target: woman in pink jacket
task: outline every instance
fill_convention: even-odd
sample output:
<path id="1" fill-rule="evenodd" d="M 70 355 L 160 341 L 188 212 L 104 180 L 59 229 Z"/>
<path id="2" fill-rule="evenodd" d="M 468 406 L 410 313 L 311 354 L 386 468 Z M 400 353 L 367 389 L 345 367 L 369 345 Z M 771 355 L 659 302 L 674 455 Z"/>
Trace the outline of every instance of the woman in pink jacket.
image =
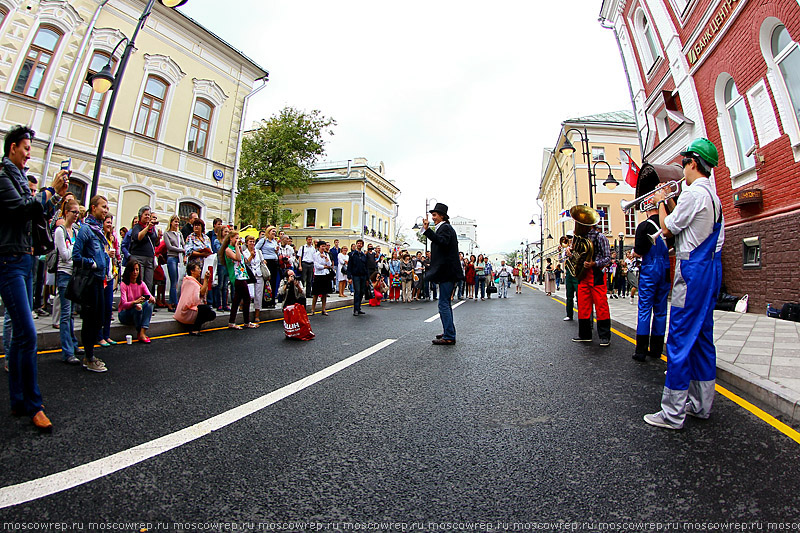
<path id="1" fill-rule="evenodd" d="M 118 317 L 121 324 L 132 325 L 136 328 L 138 335 L 138 340 L 145 343 L 151 342 L 145 333 L 149 327 L 155 301 L 140 276 L 140 267 L 137 261 L 129 259 L 124 271 L 120 288 L 121 294 Z"/>
<path id="2" fill-rule="evenodd" d="M 182 282 L 180 297 L 174 316 L 175 320 L 189 326 L 189 335 L 199 336 L 202 325 L 215 319 L 216 315 L 211 306 L 206 303 L 206 295 L 211 285 L 211 269 L 207 271 L 201 284 L 202 267 L 200 263 L 190 262 L 187 267 L 187 273 Z"/>

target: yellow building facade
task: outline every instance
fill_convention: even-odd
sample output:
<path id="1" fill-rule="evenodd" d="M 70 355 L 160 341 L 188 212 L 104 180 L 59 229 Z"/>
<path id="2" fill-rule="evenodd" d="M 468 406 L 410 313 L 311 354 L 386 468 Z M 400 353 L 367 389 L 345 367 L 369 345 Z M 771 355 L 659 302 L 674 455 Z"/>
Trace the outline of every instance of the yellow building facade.
<path id="1" fill-rule="evenodd" d="M 635 121 L 632 112 L 622 111 L 569 119 L 563 122 L 554 147 L 543 151 L 542 173 L 538 198 L 542 204 L 543 246 L 543 258 L 551 257 L 555 263 L 559 250 L 560 238 L 575 226 L 571 220 L 566 221 L 562 214 L 574 205 L 590 205 L 590 194 L 589 167 L 594 171 L 596 188 L 592 192 L 593 207 L 606 213 L 599 226 L 608 238 L 613 250 L 620 240 L 620 232 L 626 249 L 633 247 L 637 219 L 635 212 L 622 212 L 621 201 L 634 199 L 635 189 L 626 184 L 623 172 L 623 152 L 629 155 L 637 165 L 641 166 L 641 157 Z M 589 162 L 584 156 L 581 135 L 589 139 Z M 620 185 L 608 187 L 603 184 L 610 173 Z M 560 150 L 567 138 L 575 148 L 574 152 Z"/>
<path id="2" fill-rule="evenodd" d="M 394 244 L 397 228 L 397 213 L 400 190 L 393 182 L 385 177 L 385 168 L 383 162 L 373 166 L 364 158 L 355 158 L 354 160 L 337 162 L 322 162 L 313 167 L 314 177 L 307 193 L 286 194 L 282 201 L 284 208 L 296 216 L 293 222 L 283 228 L 297 242 L 302 242 L 307 235 L 330 242 L 338 238 L 341 245 L 352 245 L 359 238 L 363 238 L 366 244 L 380 245 L 385 252 Z"/>
<path id="3" fill-rule="evenodd" d="M 216 216 L 230 222 L 234 199 L 237 157 L 241 139 L 241 125 L 249 97 L 266 84 L 267 72 L 209 31 L 177 11 L 157 3 L 137 38 L 121 83 L 111 120 L 97 192 L 107 197 L 117 227 L 127 226 L 140 207 L 149 204 L 162 219 L 176 213 L 185 218 L 194 210 L 207 222 Z M 71 158 L 71 189 L 83 205 L 88 204 L 97 148 L 111 93 L 95 94 L 85 80 L 111 60 L 115 72 L 125 46 L 115 47 L 124 38 L 132 35 L 144 8 L 144 2 L 133 0 L 0 0 L 0 127 L 5 131 L 17 124 L 30 125 L 37 133 L 30 165 L 30 174 L 53 176 L 63 160 Z"/>

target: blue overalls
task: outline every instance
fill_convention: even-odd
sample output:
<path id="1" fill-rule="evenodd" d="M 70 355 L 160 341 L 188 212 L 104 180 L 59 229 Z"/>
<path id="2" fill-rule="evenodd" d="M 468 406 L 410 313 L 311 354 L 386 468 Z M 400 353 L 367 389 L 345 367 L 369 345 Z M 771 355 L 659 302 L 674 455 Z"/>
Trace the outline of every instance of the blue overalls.
<path id="1" fill-rule="evenodd" d="M 666 329 L 668 298 L 670 287 L 669 271 L 670 267 L 667 247 L 663 237 L 658 236 L 655 243 L 642 259 L 639 277 L 638 291 L 639 297 L 638 308 L 637 336 L 649 336 L 661 338 L 661 344 L 656 353 L 650 353 L 654 356 L 660 356 Z M 647 222 L 657 227 L 651 219 Z"/>
<path id="2" fill-rule="evenodd" d="M 698 418 L 708 418 L 713 404 L 716 372 L 716 352 L 713 340 L 713 314 L 722 276 L 721 253 L 716 251 L 721 225 L 722 216 L 716 217 L 716 204 L 714 204 L 715 222 L 711 234 L 692 252 L 676 254 L 676 266 L 667 347 L 667 374 L 661 403 L 664 417 L 669 423 L 679 427 L 683 425 L 687 409 Z"/>

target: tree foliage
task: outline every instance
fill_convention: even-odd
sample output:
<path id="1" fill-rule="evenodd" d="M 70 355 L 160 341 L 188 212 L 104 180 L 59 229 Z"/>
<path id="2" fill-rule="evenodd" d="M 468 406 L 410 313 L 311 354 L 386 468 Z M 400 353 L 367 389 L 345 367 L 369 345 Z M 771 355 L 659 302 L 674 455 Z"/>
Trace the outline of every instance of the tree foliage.
<path id="1" fill-rule="evenodd" d="M 240 162 L 236 206 L 240 223 L 260 226 L 266 223 L 279 225 L 290 222 L 294 217 L 285 213 L 281 206 L 283 196 L 288 193 L 306 192 L 313 176 L 311 169 L 325 152 L 324 134 L 333 135 L 332 127 L 336 124 L 334 119 L 323 116 L 319 110 L 314 110 L 309 113 L 290 107 L 286 107 L 269 119 L 260 121 L 258 128 L 248 134 L 243 141 Z"/>

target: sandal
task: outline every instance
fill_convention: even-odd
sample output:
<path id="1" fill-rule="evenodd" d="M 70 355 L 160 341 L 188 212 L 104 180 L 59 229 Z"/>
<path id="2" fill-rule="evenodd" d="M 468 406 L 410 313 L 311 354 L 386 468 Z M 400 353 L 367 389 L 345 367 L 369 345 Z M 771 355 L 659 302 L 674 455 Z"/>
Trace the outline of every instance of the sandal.
<path id="1" fill-rule="evenodd" d="M 251 322 L 244 326 L 249 329 L 256 329 L 260 327 L 260 324 Z"/>
<path id="2" fill-rule="evenodd" d="M 241 326 L 234 324 L 230 324 L 229 322 L 228 329 L 238 330 L 242 330 L 243 329 L 242 326 Z"/>

